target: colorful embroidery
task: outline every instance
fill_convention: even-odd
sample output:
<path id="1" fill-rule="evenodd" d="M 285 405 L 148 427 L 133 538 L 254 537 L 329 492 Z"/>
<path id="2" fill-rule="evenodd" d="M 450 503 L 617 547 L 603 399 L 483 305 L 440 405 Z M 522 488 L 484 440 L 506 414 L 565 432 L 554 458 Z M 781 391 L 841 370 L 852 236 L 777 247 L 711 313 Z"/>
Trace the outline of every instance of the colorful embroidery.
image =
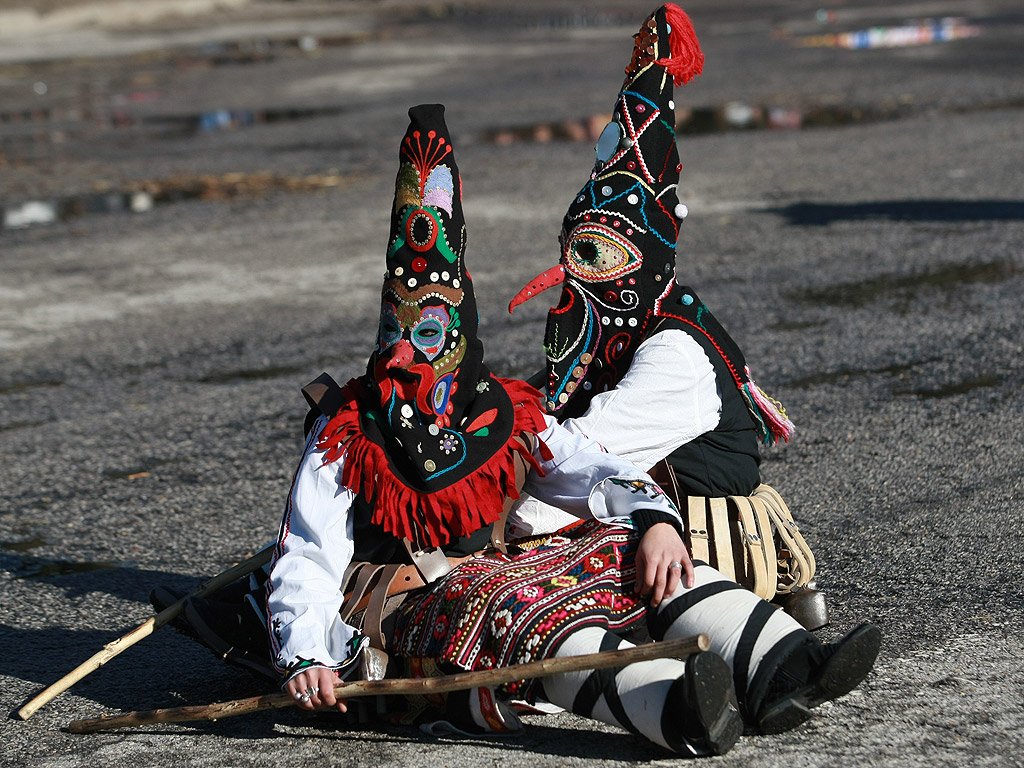
<path id="1" fill-rule="evenodd" d="M 529 283 L 513 300 L 510 309 L 545 288 L 562 284 L 562 300 L 549 314 L 545 342 L 549 374 L 545 407 L 562 418 L 583 414 L 593 396 L 614 387 L 625 374 L 641 341 L 649 331 L 657 300 L 675 279 L 675 248 L 682 216 L 676 193 L 680 166 L 675 143 L 673 81 L 684 82 L 700 71 L 703 59 L 688 19 L 675 5 L 653 13 L 638 33 L 626 79 L 616 99 L 612 120 L 602 133 L 596 147 L 597 162 L 589 180 L 578 193 L 563 218 L 561 272 L 548 271 Z M 669 33 L 665 13 L 673 18 Z"/>
<path id="2" fill-rule="evenodd" d="M 674 87 L 686 83 L 702 72 L 704 58 L 689 18 L 677 5 L 667 4 L 646 19 L 638 33 L 611 120 L 597 140 L 595 169 L 566 211 L 562 224 L 560 264 L 530 281 L 510 302 L 510 310 L 550 287 L 562 285 L 560 303 L 549 312 L 544 347 L 547 361 L 546 408 L 560 419 L 584 414 L 594 396 L 615 387 L 627 372 L 639 345 L 652 334 L 669 327 L 665 318 L 676 318 L 703 335 L 719 352 L 749 410 L 756 432 L 766 446 L 788 439 L 794 429 L 783 408 L 754 384 L 737 347 L 701 303 L 689 308 L 695 298 L 676 284 L 676 240 L 687 209 L 678 202 L 677 188 L 681 166 L 676 145 Z M 681 298 L 685 310 L 677 310 Z"/>
<path id="3" fill-rule="evenodd" d="M 451 572 L 421 598 L 406 602 L 398 617 L 392 650 L 401 655 L 433 658 L 466 669 L 484 669 L 550 657 L 565 636 L 586 626 L 602 626 L 619 633 L 640 627 L 646 606 L 632 591 L 635 574 L 636 532 L 608 526 L 590 520 L 573 526 L 539 547 L 511 558 L 496 554 L 472 559 Z M 506 687 L 507 693 L 528 697 L 531 685 L 520 682 Z"/>
<path id="4" fill-rule="evenodd" d="M 347 677 L 358 660 L 364 647 L 369 645 L 369 637 L 357 631 L 346 644 L 346 656 L 339 664 L 333 665 L 311 659 L 299 657 L 289 662 L 278 653 L 275 659 L 276 667 L 283 671 L 285 678 L 290 677 L 303 670 L 313 667 L 325 667 L 333 669 L 341 678 Z M 273 626 L 278 648 L 282 644 L 280 633 L 281 623 L 279 619 L 274 619 Z"/>
<path id="5" fill-rule="evenodd" d="M 341 483 L 373 504 L 372 521 L 397 538 L 408 538 L 420 548 L 439 546 L 472 533 L 499 518 L 505 497 L 519 498 L 515 478 L 514 457 L 517 453 L 539 472 L 537 461 L 517 436 L 523 433 L 535 434 L 543 430 L 544 422 L 535 390 L 521 381 L 494 379 L 500 386 L 485 389 L 493 399 L 502 396 L 511 402 L 511 423 L 503 443 L 470 472 L 464 473 L 452 484 L 416 487 L 396 474 L 383 447 L 366 430 L 381 423 L 374 419 L 361 419 L 361 393 L 372 388 L 366 381 L 352 380 L 343 388 L 347 403 L 325 426 L 317 446 L 325 450 L 324 463 L 328 464 L 345 455 Z M 451 470 L 459 466 L 465 457 L 465 449 L 451 451 L 458 458 Z M 442 446 L 438 445 L 432 456 L 446 456 Z M 461 440 L 471 439 L 452 431 L 451 435 Z M 446 470 L 441 469 L 425 480 L 430 481 Z"/>
<path id="6" fill-rule="evenodd" d="M 483 363 L 483 346 L 477 336 L 478 315 L 472 281 L 464 266 L 465 226 L 460 177 L 441 104 L 427 104 L 409 109 L 410 122 L 400 149 L 377 342 L 364 376 L 347 384 L 341 409 L 333 413 L 318 442 L 327 463 L 346 457 L 341 480 L 374 509 L 373 522 L 397 538 L 408 538 L 419 548 L 443 545 L 497 520 L 506 496 L 517 496 L 513 456 L 518 452 L 533 466 L 537 463 L 518 435 L 539 432 L 546 426 L 538 392 L 521 382 L 498 382 Z"/>

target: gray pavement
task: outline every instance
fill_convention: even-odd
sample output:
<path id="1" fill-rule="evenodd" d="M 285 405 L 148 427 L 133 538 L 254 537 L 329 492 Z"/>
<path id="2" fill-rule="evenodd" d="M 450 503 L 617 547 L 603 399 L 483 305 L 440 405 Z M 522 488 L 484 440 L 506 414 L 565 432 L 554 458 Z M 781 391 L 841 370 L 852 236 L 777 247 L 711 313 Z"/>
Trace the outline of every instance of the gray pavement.
<path id="1" fill-rule="evenodd" d="M 325 369 L 342 379 L 361 371 L 373 332 L 398 147 L 409 105 L 429 100 L 446 103 L 466 189 L 469 252 L 492 369 L 526 376 L 540 366 L 545 299 L 505 312 L 511 294 L 554 259 L 560 216 L 589 171 L 588 120 L 609 111 L 636 26 L 651 8 L 627 3 L 252 2 L 177 4 L 174 14 L 128 19 L 110 2 L 102 22 L 11 22 L 27 3 L 0 2 L 0 377 L 0 699 L 8 712 L 150 614 L 145 595 L 157 584 L 185 588 L 245 557 L 272 537 L 299 447 L 303 404 L 297 388 Z M 709 766 L 1021 766 L 1024 737 L 1022 554 L 1022 290 L 1024 226 L 1024 13 L 1010 0 L 814 4 L 698 0 L 687 5 L 707 55 L 706 74 L 676 95 L 695 114 L 679 145 L 684 167 L 680 195 L 691 211 L 680 240 L 679 270 L 740 342 L 760 384 L 786 404 L 799 429 L 792 443 L 766 454 L 764 477 L 785 495 L 815 551 L 834 617 L 827 640 L 861 620 L 877 621 L 886 636 L 876 670 L 861 688 L 787 735 L 746 738 Z M 469 741 L 437 740 L 405 727 L 343 724 L 286 710 L 198 725 L 169 725 L 83 737 L 61 730 L 70 720 L 110 712 L 211 702 L 262 693 L 262 686 L 166 628 L 92 675 L 28 720 L 0 722 L 3 766 L 482 765 L 537 766 L 682 762 L 623 733 L 568 715 L 530 717 L 523 733 Z M 820 35 L 960 15 L 964 40 L 850 51 Z M 796 121 L 815 126 L 788 130 L 759 127 Z"/>

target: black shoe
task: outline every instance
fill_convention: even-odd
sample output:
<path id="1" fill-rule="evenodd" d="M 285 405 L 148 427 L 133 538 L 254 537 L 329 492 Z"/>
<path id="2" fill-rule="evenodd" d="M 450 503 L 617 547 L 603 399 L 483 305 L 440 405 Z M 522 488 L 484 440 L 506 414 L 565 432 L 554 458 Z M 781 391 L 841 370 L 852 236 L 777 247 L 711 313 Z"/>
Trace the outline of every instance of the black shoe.
<path id="1" fill-rule="evenodd" d="M 183 615 L 189 629 L 188 634 L 223 659 L 264 677 L 277 680 L 279 676 L 270 663 L 270 651 L 265 629 L 255 613 L 245 602 L 237 605 L 195 597 L 186 600 Z"/>
<path id="2" fill-rule="evenodd" d="M 780 733 L 791 729 L 812 718 L 811 709 L 847 694 L 863 681 L 871 670 L 880 648 L 881 633 L 877 626 L 864 622 L 839 641 L 827 645 L 806 643 L 796 648 L 779 666 L 770 683 L 756 717 L 758 732 L 766 734 Z"/>
<path id="3" fill-rule="evenodd" d="M 687 658 L 684 674 L 673 684 L 666 701 L 662 719 L 662 732 L 666 737 L 675 732 L 702 754 L 721 755 L 729 751 L 743 733 L 743 721 L 738 708 L 731 671 L 727 663 L 717 653 L 701 652 Z M 689 752 L 683 744 L 670 740 L 670 747 L 682 754 Z"/>

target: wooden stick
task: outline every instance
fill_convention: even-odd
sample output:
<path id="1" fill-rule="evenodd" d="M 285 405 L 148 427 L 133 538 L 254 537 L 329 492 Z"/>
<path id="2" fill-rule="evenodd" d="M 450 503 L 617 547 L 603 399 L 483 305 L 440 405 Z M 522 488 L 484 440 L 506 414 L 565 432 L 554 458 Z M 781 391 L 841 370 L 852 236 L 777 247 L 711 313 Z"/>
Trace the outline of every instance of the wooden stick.
<path id="1" fill-rule="evenodd" d="M 273 547 L 267 547 L 248 559 L 211 578 L 194 591 L 158 613 L 133 630 L 113 641 L 59 680 L 42 691 L 17 711 L 17 716 L 26 721 L 41 707 L 110 660 L 151 634 L 157 629 L 174 619 L 182 610 L 186 600 L 192 597 L 201 597 L 209 594 L 252 572 L 269 561 L 273 551 Z"/>
<path id="2" fill-rule="evenodd" d="M 434 677 L 387 679 L 340 683 L 333 689 L 338 700 L 377 695 L 426 695 L 500 684 L 581 670 L 623 666 L 631 663 L 659 658 L 683 657 L 709 649 L 710 642 L 706 633 L 694 637 L 651 643 L 625 649 L 577 656 L 551 658 L 513 666 Z M 288 693 L 275 693 L 212 704 L 131 712 L 115 716 L 106 715 L 71 722 L 66 729 L 73 733 L 89 733 L 123 727 L 134 727 L 156 723 L 215 720 L 292 705 L 294 701 Z"/>

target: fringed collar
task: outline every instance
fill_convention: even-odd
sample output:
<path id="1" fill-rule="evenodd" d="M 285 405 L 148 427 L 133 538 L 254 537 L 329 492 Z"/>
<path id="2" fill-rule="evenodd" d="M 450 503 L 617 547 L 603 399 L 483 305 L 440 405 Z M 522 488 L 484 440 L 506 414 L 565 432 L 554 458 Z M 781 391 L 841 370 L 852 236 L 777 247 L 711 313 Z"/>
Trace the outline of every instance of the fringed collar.
<path id="1" fill-rule="evenodd" d="M 372 522 L 396 538 L 408 538 L 418 548 L 441 546 L 462 536 L 468 535 L 499 519 L 506 497 L 518 498 L 519 490 L 516 486 L 514 457 L 517 452 L 536 470 L 540 470 L 536 460 L 519 436 L 524 433 L 536 435 L 546 427 L 539 393 L 525 382 L 491 377 L 508 399 L 511 414 L 509 434 L 489 456 L 474 456 L 475 469 L 456 477 L 442 487 L 414 488 L 395 472 L 395 466 L 406 457 L 403 450 L 373 431 L 374 422 L 366 417 L 372 404 L 363 394 L 366 390 L 360 380 L 352 380 L 342 389 L 343 405 L 324 428 L 316 447 L 325 450 L 324 465 L 345 457 L 340 481 L 372 506 Z M 546 446 L 541 445 L 542 455 L 551 455 Z"/>

